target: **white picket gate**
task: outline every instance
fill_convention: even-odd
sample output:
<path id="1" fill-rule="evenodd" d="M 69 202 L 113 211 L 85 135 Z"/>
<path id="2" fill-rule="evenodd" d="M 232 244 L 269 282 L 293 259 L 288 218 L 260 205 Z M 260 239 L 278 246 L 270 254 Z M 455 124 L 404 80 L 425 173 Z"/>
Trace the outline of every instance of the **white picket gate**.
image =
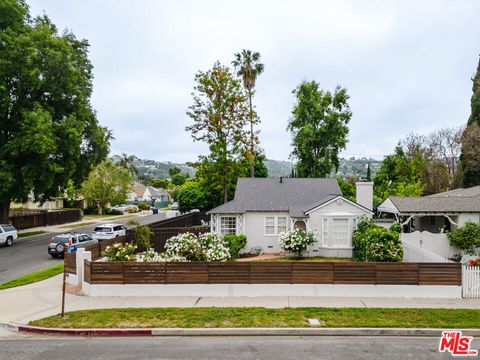
<path id="1" fill-rule="evenodd" d="M 462 268 L 462 293 L 464 298 L 480 298 L 480 267 L 476 266 L 472 266 L 464 265 Z"/>

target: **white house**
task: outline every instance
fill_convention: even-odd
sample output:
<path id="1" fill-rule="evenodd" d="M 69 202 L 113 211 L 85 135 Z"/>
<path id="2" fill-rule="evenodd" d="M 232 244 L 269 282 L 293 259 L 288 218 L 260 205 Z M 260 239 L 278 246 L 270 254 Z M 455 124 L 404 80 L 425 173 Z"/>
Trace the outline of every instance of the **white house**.
<path id="1" fill-rule="evenodd" d="M 169 202 L 169 195 L 165 190 L 156 188 L 151 186 L 146 186 L 140 183 L 135 181 L 132 186 L 130 191 L 127 195 L 127 200 L 131 202 L 136 201 L 148 201 L 157 200 L 165 202 Z"/>
<path id="2" fill-rule="evenodd" d="M 343 197 L 336 179 L 310 178 L 284 178 L 238 178 L 235 195 L 233 200 L 207 212 L 211 215 L 211 230 L 223 234 L 245 234 L 247 238 L 246 252 L 259 251 L 266 253 L 280 252 L 278 237 L 282 231 L 299 227 L 314 230 L 318 240 L 316 244 L 308 249 L 311 256 L 352 257 L 352 234 L 356 226 L 357 218 L 363 215 L 372 216 L 373 183 L 368 182 L 357 183 L 357 203 L 353 202 Z"/>

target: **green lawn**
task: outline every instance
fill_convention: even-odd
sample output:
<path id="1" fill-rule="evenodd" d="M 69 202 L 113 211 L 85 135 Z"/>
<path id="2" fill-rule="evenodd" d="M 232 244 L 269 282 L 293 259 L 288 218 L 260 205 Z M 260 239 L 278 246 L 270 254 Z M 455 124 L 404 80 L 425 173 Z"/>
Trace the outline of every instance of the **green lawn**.
<path id="1" fill-rule="evenodd" d="M 97 223 L 94 222 L 81 222 L 81 223 L 70 225 L 61 226 L 60 228 L 66 228 L 64 229 L 73 228 L 78 228 L 87 226 L 92 225 Z"/>
<path id="2" fill-rule="evenodd" d="M 39 230 L 37 231 L 32 231 L 20 233 L 18 233 L 18 237 L 21 238 L 37 235 L 42 234 L 48 233 L 47 231 Z"/>
<path id="3" fill-rule="evenodd" d="M 252 261 L 265 262 L 286 262 L 290 261 L 315 262 L 350 262 L 354 261 L 350 258 L 340 258 L 318 257 L 308 257 L 304 258 L 290 257 L 279 257 L 281 258 L 268 259 L 258 260 L 254 260 Z"/>
<path id="4" fill-rule="evenodd" d="M 13 280 L 0 284 L 0 290 L 24 285 L 40 281 L 54 276 L 62 273 L 64 269 L 64 264 L 62 262 L 53 266 L 25 275 Z"/>
<path id="5" fill-rule="evenodd" d="M 309 327 L 308 318 L 316 318 L 325 322 L 325 327 L 392 327 L 453 328 L 480 328 L 480 310 L 446 309 L 390 309 L 368 308 L 289 308 L 277 309 L 255 308 L 128 308 L 126 309 L 109 309 L 87 310 L 68 312 L 64 320 L 58 315 L 30 322 L 30 324 L 38 326 L 74 328 L 130 328 L 163 327 L 167 328 L 178 327 L 187 328 L 202 327 L 211 328 L 234 327 Z"/>

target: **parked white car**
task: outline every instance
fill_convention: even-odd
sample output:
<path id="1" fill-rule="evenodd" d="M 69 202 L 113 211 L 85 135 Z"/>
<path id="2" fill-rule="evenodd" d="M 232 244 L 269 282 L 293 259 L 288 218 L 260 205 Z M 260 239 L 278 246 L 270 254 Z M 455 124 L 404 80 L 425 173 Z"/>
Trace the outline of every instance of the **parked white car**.
<path id="1" fill-rule="evenodd" d="M 121 236 L 125 236 L 126 232 L 126 229 L 124 225 L 120 224 L 113 223 L 111 224 L 104 224 L 96 226 L 92 234 L 92 238 L 97 240 L 100 241 L 115 238 Z"/>
<path id="2" fill-rule="evenodd" d="M 7 224 L 1 224 L 0 227 L 0 245 L 10 246 L 13 245 L 14 240 L 18 239 L 18 234 L 16 229 L 14 226 Z"/>

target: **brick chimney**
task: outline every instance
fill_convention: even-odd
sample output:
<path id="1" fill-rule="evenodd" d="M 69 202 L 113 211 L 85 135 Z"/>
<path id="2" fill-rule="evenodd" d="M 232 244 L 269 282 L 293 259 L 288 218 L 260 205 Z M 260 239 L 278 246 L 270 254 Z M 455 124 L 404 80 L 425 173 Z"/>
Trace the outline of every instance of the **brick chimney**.
<path id="1" fill-rule="evenodd" d="M 363 182 L 359 181 L 355 183 L 356 187 L 356 203 L 370 210 L 373 210 L 373 182 Z"/>

